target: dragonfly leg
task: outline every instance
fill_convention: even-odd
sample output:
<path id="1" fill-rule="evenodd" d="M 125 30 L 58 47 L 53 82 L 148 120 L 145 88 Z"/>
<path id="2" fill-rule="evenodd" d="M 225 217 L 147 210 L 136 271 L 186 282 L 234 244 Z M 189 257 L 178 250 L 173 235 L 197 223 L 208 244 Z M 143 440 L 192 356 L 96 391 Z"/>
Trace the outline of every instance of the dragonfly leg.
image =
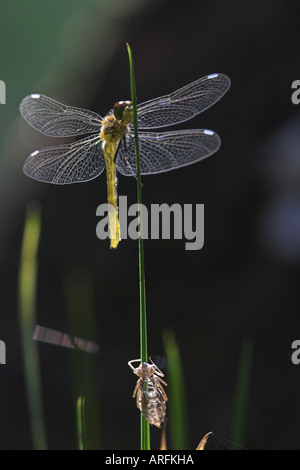
<path id="1" fill-rule="evenodd" d="M 155 374 L 156 374 L 161 377 L 164 377 L 164 373 L 160 370 L 152 360 L 150 356 L 149 359 L 150 360 L 152 365 L 154 365 L 156 370 L 155 369 Z"/>
<path id="2" fill-rule="evenodd" d="M 139 388 L 139 381 L 138 381 L 135 387 L 132 397 L 135 398 L 137 392 Z"/>
<path id="3" fill-rule="evenodd" d="M 125 161 L 135 179 L 137 180 L 137 174 L 134 170 L 130 164 L 126 155 L 127 153 L 126 139 L 124 137 L 122 141 L 123 142 L 124 150 L 125 157 L 124 158 Z M 143 187 L 143 184 L 140 185 Z"/>
<path id="4" fill-rule="evenodd" d="M 158 388 L 162 394 L 164 400 L 167 401 L 168 401 L 168 398 L 164 389 L 161 385 L 162 384 L 158 384 Z M 166 385 L 168 385 L 165 382 L 163 383 Z"/>
<path id="5" fill-rule="evenodd" d="M 135 368 L 132 364 L 134 362 L 141 362 L 141 360 L 140 359 L 136 359 L 134 360 L 128 361 L 128 365 L 130 366 L 133 371 Z"/>
<path id="6" fill-rule="evenodd" d="M 162 383 L 166 386 L 167 386 L 167 384 L 163 379 L 162 381 L 161 377 L 157 376 L 158 381 Z"/>

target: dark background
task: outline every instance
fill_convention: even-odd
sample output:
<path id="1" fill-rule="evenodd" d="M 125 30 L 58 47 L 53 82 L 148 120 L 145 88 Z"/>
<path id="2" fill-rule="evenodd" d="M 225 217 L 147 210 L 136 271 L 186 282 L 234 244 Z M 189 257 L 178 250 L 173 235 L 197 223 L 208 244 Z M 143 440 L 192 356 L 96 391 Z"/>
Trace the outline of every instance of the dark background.
<path id="1" fill-rule="evenodd" d="M 32 445 L 24 385 L 23 362 L 17 311 L 18 268 L 26 205 L 31 198 L 40 201 L 42 209 L 42 230 L 40 243 L 37 306 L 37 324 L 85 337 L 84 317 L 71 326 L 67 316 L 66 279 L 91 283 L 96 322 L 92 338 L 100 344 L 99 355 L 82 359 L 82 353 L 44 344 L 39 345 L 48 447 L 52 449 L 76 449 L 75 404 L 77 392 L 90 396 L 84 378 L 86 361 L 93 361 L 95 386 L 99 407 L 100 438 L 97 446 L 104 449 L 131 449 L 139 447 L 139 416 L 131 396 L 135 382 L 126 362 L 139 356 L 139 307 L 137 242 L 123 240 L 116 251 L 109 250 L 109 241 L 99 241 L 96 236 L 96 207 L 107 200 L 104 174 L 90 183 L 58 187 L 35 182 L 22 174 L 22 164 L 30 151 L 58 141 L 44 137 L 30 128 L 19 116 L 18 106 L 23 97 L 34 92 L 46 94 L 64 103 L 91 109 L 104 116 L 116 101 L 130 98 L 128 59 L 125 43 L 130 42 L 134 56 L 138 101 L 142 102 L 173 91 L 207 74 L 218 72 L 226 73 L 232 80 L 232 88 L 219 103 L 181 128 L 211 128 L 221 135 L 223 145 L 217 154 L 201 163 L 168 173 L 143 178 L 143 202 L 149 206 L 153 203 L 205 204 L 205 245 L 201 251 L 185 251 L 184 240 L 147 240 L 145 244 L 149 355 L 165 356 L 161 334 L 168 329 L 173 329 L 181 354 L 187 396 L 189 449 L 194 449 L 205 432 L 213 431 L 227 439 L 232 439 L 236 381 L 242 343 L 247 338 L 254 346 L 248 397 L 246 434 L 244 444 L 247 449 L 299 449 L 300 393 L 300 367 L 291 362 L 291 343 L 300 336 L 299 268 L 300 264 L 300 128 L 299 109 L 291 101 L 293 81 L 299 79 L 299 3 L 290 1 L 236 1 L 122 0 L 1 1 L 0 6 L 0 79 L 6 82 L 8 104 L 0 106 L 0 260 L 1 266 L 0 337 L 6 344 L 8 364 L 0 366 L 0 449 L 31 449 Z M 119 176 L 118 195 L 128 195 L 129 204 L 136 201 L 136 180 Z M 160 433 L 155 428 L 152 432 L 153 449 L 159 446 Z"/>

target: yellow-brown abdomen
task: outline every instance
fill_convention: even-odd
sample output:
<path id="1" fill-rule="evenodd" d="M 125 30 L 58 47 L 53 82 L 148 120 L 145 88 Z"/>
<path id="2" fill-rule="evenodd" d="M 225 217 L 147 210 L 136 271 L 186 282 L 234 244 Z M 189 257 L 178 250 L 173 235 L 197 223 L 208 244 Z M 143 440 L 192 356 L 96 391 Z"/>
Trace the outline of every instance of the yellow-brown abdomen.
<path id="1" fill-rule="evenodd" d="M 112 248 L 117 248 L 119 242 L 121 238 L 120 231 L 120 227 L 119 223 L 117 202 L 116 181 L 116 171 L 115 166 L 114 159 L 118 144 L 114 143 L 104 142 L 103 148 L 103 152 L 105 161 L 106 169 L 107 191 L 107 201 L 110 206 L 109 213 L 109 225 L 111 245 Z"/>

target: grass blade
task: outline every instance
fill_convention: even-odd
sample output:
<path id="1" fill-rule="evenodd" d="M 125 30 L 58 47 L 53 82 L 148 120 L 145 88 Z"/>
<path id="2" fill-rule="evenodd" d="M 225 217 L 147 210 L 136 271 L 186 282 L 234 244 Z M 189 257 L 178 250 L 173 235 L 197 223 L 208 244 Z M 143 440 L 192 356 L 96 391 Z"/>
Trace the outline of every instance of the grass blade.
<path id="1" fill-rule="evenodd" d="M 169 418 L 169 425 L 172 445 L 172 449 L 181 450 L 187 449 L 187 417 L 186 402 L 184 386 L 184 382 L 179 349 L 173 331 L 166 331 L 163 336 L 163 341 L 166 354 L 170 368 L 169 369 L 168 374 Z"/>
<path id="2" fill-rule="evenodd" d="M 19 321 L 22 341 L 24 362 L 25 383 L 33 444 L 34 449 L 39 450 L 43 450 L 47 448 L 42 403 L 42 395 L 40 377 L 40 368 L 38 356 L 38 346 L 32 339 L 33 330 L 36 322 L 36 303 L 37 265 L 37 253 L 40 234 L 40 207 L 36 204 L 31 204 L 27 209 L 22 246 L 19 273 Z"/>
<path id="3" fill-rule="evenodd" d="M 147 328 L 146 305 L 145 273 L 144 260 L 144 248 L 143 239 L 141 235 L 142 231 L 141 222 L 142 224 L 142 202 L 141 179 L 140 169 L 139 150 L 137 115 L 137 106 L 135 80 L 132 51 L 128 43 L 127 47 L 129 59 L 130 73 L 131 94 L 131 98 L 133 105 L 133 119 L 135 138 L 136 165 L 137 173 L 137 188 L 138 216 L 139 236 L 138 240 L 139 256 L 139 282 L 140 304 L 140 357 L 142 362 L 148 362 L 147 341 Z M 150 450 L 150 428 L 149 424 L 141 414 L 141 450 Z"/>
<path id="4" fill-rule="evenodd" d="M 79 350 L 71 356 L 71 365 L 73 392 L 76 397 L 85 395 L 85 450 L 99 450 L 101 447 L 101 415 L 99 398 L 100 394 L 99 387 L 99 366 L 97 354 L 90 354 Z M 86 338 L 94 338 L 95 331 L 97 331 L 97 321 L 94 300 L 94 291 L 92 281 L 89 273 L 84 270 L 78 269 L 72 269 L 66 273 L 64 281 L 64 286 L 66 302 L 66 306 L 69 329 L 73 339 L 78 332 Z"/>
<path id="5" fill-rule="evenodd" d="M 213 433 L 209 432 L 201 439 L 201 440 L 198 445 L 196 449 L 197 450 L 204 450 L 209 436 Z"/>
<path id="6" fill-rule="evenodd" d="M 85 414 L 84 410 L 85 406 L 85 399 L 83 396 L 79 396 L 77 400 L 76 408 L 77 410 L 77 426 L 78 442 L 78 446 L 79 450 L 85 450 Z"/>

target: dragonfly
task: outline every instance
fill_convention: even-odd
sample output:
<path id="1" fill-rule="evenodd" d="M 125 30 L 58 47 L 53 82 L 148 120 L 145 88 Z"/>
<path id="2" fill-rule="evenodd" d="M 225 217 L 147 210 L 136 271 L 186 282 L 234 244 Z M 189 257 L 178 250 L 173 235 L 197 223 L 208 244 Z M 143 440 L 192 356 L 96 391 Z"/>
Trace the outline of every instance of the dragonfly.
<path id="1" fill-rule="evenodd" d="M 30 126 L 47 136 L 58 137 L 66 137 L 92 134 L 70 144 L 64 144 L 33 151 L 26 160 L 23 169 L 26 175 L 38 181 L 61 185 L 89 181 L 97 177 L 106 169 L 107 195 L 109 224 L 110 242 L 111 248 L 117 248 L 121 237 L 117 203 L 117 172 L 125 176 L 136 176 L 135 142 L 133 124 L 133 107 L 131 101 L 117 101 L 112 110 L 103 118 L 94 111 L 68 106 L 41 94 L 34 93 L 25 97 L 20 104 L 20 113 Z M 225 74 L 215 73 L 201 78 L 168 95 L 162 96 L 137 105 L 137 113 L 140 154 L 140 175 L 157 174 L 186 166 L 204 159 L 212 155 L 220 148 L 221 140 L 216 132 L 206 129 L 192 129 L 161 132 L 148 132 L 148 130 L 157 129 L 185 122 L 207 109 L 218 101 L 230 88 L 230 80 Z"/>

